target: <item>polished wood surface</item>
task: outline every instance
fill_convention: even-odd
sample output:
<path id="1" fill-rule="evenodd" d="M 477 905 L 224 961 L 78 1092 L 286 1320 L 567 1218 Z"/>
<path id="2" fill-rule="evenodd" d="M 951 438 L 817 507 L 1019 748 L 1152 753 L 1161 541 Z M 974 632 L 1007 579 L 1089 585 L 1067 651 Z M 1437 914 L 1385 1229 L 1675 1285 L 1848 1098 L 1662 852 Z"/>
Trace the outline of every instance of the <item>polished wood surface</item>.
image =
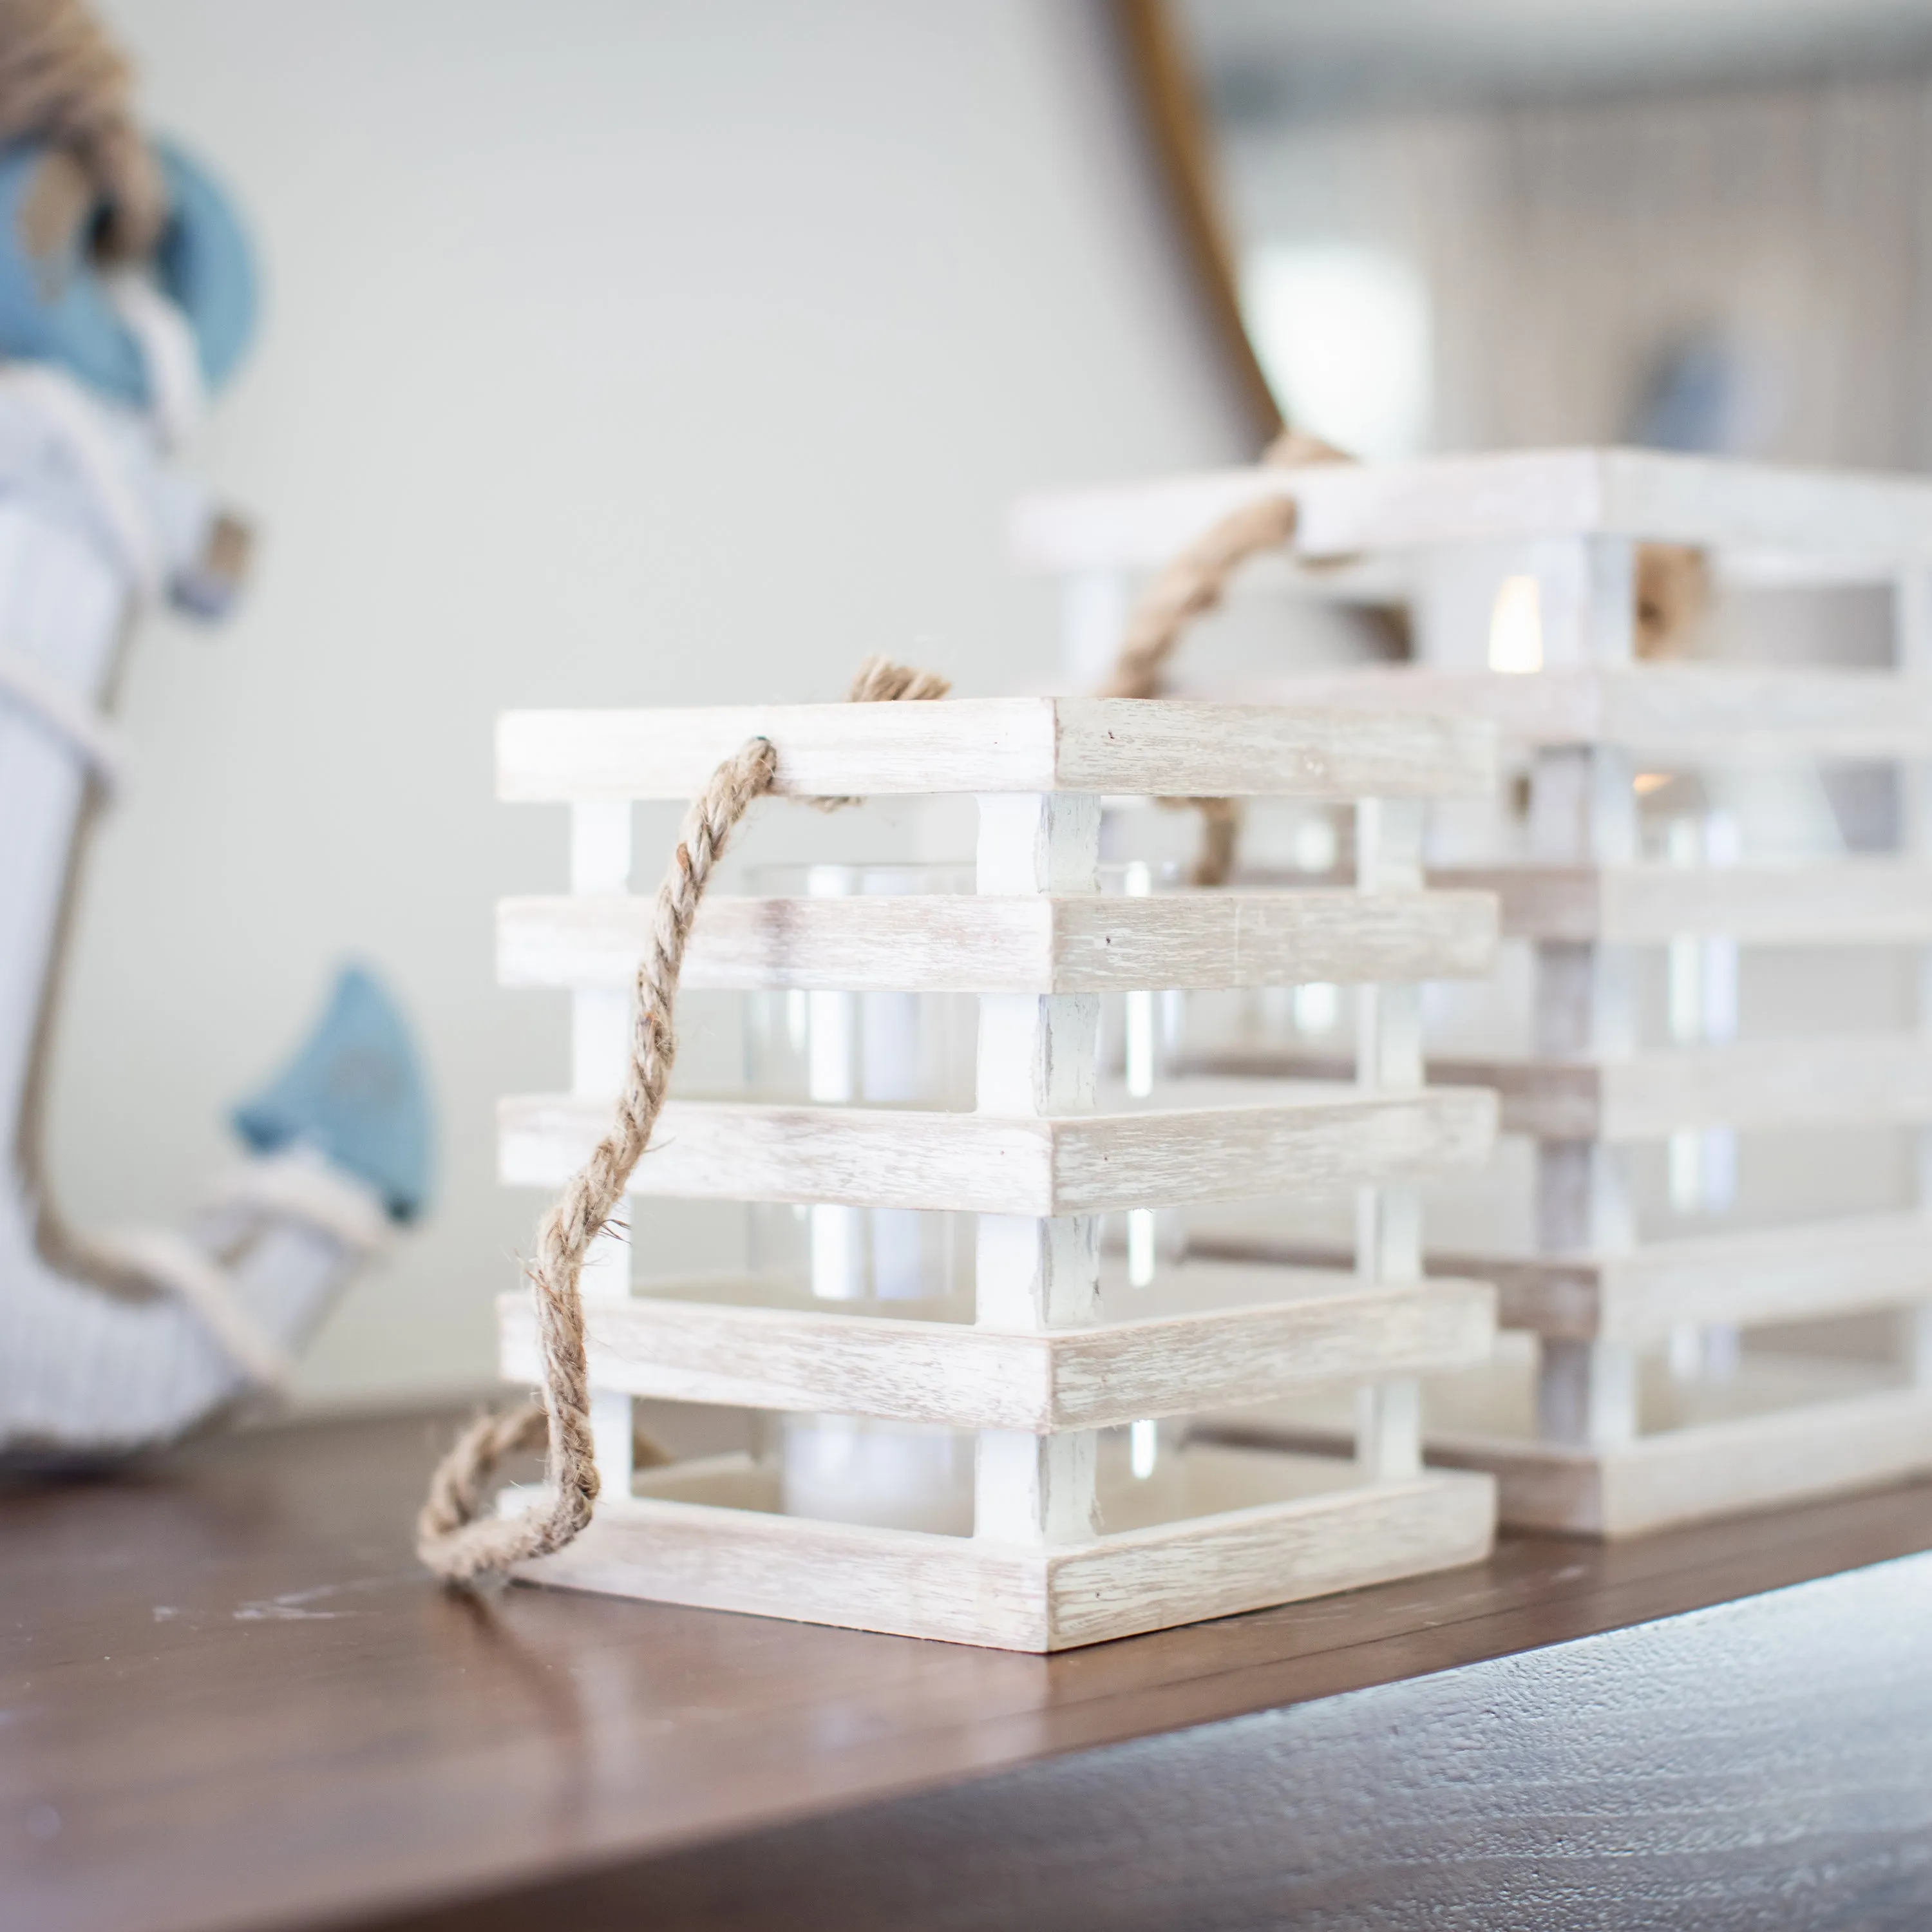
<path id="1" fill-rule="evenodd" d="M 1905 1487 L 1606 1549 L 1555 1538 L 1510 1538 L 1487 1565 L 1044 1659 L 527 1588 L 478 1606 L 438 1592 L 410 1556 L 410 1520 L 448 1422 L 412 1419 L 269 1431 L 196 1445 L 114 1481 L 18 1483 L 0 1492 L 0 1919 L 11 1932 L 214 1932 L 237 1926 L 800 1925 L 1918 1925 L 1932 1922 L 1932 1487 Z"/>

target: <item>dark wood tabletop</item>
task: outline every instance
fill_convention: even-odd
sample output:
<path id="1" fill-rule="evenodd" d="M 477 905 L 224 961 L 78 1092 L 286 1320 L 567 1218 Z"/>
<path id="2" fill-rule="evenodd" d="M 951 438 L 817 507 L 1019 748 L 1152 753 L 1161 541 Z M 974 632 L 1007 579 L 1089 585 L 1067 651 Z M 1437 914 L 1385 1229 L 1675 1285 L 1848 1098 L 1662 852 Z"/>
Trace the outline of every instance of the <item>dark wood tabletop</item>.
<path id="1" fill-rule="evenodd" d="M 1606 1548 L 1552 1538 L 1508 1538 L 1484 1567 L 1043 1658 L 521 1588 L 479 1605 L 434 1588 L 410 1556 L 410 1520 L 448 1419 L 414 1418 L 257 1431 L 194 1444 L 112 1480 L 20 1482 L 0 1490 L 0 1923 L 10 1932 L 224 1932 L 230 1928 L 975 1927 L 1153 1927 L 1932 1926 L 1932 1486 L 1906 1487 Z"/>

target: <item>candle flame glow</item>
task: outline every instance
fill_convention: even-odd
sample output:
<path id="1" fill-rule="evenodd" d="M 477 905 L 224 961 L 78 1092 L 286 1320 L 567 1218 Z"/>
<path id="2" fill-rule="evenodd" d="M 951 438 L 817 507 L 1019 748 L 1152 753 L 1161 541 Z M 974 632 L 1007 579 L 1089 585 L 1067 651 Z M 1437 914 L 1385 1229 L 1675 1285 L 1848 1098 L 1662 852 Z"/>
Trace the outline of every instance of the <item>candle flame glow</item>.
<path id="1" fill-rule="evenodd" d="M 1513 575 L 1504 578 L 1497 591 L 1492 611 L 1488 644 L 1488 664 L 1492 671 L 1528 674 L 1542 670 L 1544 661 L 1539 586 L 1534 576 Z"/>

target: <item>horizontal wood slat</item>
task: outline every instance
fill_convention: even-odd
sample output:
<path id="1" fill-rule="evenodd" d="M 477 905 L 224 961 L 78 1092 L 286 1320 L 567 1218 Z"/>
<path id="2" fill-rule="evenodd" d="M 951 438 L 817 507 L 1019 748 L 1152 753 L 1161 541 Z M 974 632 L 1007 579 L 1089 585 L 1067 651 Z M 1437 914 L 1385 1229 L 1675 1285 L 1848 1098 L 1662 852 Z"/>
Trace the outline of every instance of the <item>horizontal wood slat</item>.
<path id="1" fill-rule="evenodd" d="M 1494 740 L 1480 721 L 1185 701 L 1042 698 L 678 710 L 511 712 L 497 722 L 499 796 L 514 801 L 687 799 L 698 793 L 718 764 L 754 736 L 768 737 L 780 754 L 776 790 L 782 796 L 1072 792 L 1297 797 L 1334 801 L 1372 797 L 1478 795 L 1494 783 Z"/>
<path id="2" fill-rule="evenodd" d="M 1368 1285 L 1346 1274 L 1246 1270 L 1204 1263 L 1179 1269 L 1196 1311 L 1070 1330 L 1024 1333 L 808 1306 L 758 1306 L 757 1284 L 742 1284 L 742 1299 L 680 1299 L 672 1283 L 628 1300 L 591 1302 L 585 1311 L 592 1387 L 646 1396 L 780 1410 L 836 1412 L 974 1429 L 998 1428 L 1038 1432 L 1114 1426 L 1223 1404 L 1262 1400 L 1305 1385 L 1451 1368 L 1486 1356 L 1494 1336 L 1494 1290 L 1472 1281 Z M 534 1305 L 527 1293 L 498 1302 L 502 1374 L 512 1382 L 542 1379 Z M 1256 1275 L 1269 1276 L 1270 1299 L 1254 1299 Z M 1239 1290 L 1244 1305 L 1224 1305 Z"/>
<path id="3" fill-rule="evenodd" d="M 1456 1265 L 1474 1268 L 1498 1286 L 1505 1324 L 1550 1335 L 1647 1343 L 1661 1340 L 1678 1324 L 1755 1325 L 1867 1312 L 1932 1298 L 1932 1217 L 1908 1214 L 1857 1216 L 1646 1244 L 1626 1253 L 1576 1260 L 1466 1256 Z"/>
<path id="4" fill-rule="evenodd" d="M 1490 1089 L 1500 1097 L 1502 1132 L 1552 1140 L 1642 1141 L 1698 1126 L 1726 1126 L 1746 1130 L 1846 1125 L 1910 1125 L 1932 1121 L 1932 1045 L 1915 1034 L 1859 1034 L 1675 1048 L 1599 1063 L 1430 1058 L 1427 1077 L 1444 1088 Z M 1335 1054 L 1254 1048 L 1231 1055 L 1200 1054 L 1186 1064 L 1190 1074 L 1211 1077 L 1249 1076 L 1263 1081 L 1339 1078 L 1346 1070 Z"/>
<path id="5" fill-rule="evenodd" d="M 1658 1051 L 1593 1067 L 1485 1062 L 1430 1063 L 1431 1078 L 1494 1089 L 1502 1098 L 1503 1130 L 1546 1138 L 1597 1138 L 1622 1142 L 1659 1138 L 1684 1128 L 1724 1125 L 1745 1130 L 1844 1125 L 1911 1124 L 1932 1120 L 1932 1046 L 1914 1036 L 1862 1035 L 1759 1042 Z"/>
<path id="6" fill-rule="evenodd" d="M 1491 962 L 1497 928 L 1493 898 L 1477 892 L 1372 894 L 1318 889 L 1293 892 L 1006 898 L 968 894 L 788 898 L 710 898 L 701 907 L 686 956 L 682 983 L 694 988 L 1046 992 L 1407 980 L 1479 974 Z M 584 987 L 628 985 L 650 939 L 651 901 L 630 896 L 511 898 L 497 908 L 497 974 L 504 985 Z"/>
<path id="7" fill-rule="evenodd" d="M 526 1580 L 685 1604 L 1000 1648 L 1047 1652 L 1481 1559 L 1492 1542 L 1493 1490 L 1486 1478 L 1431 1471 L 1412 1479 L 1366 1486 L 1342 1486 L 1065 1545 L 1034 1549 L 976 1538 L 848 1525 L 761 1513 L 755 1508 L 640 1496 L 603 1500 L 590 1526 L 562 1552 L 518 1568 Z M 1190 1454 L 1232 1460 L 1242 1452 L 1210 1450 Z"/>
<path id="8" fill-rule="evenodd" d="M 1893 1388 L 1659 1432 L 1613 1449 L 1570 1450 L 1532 1442 L 1442 1435 L 1430 1439 L 1431 1459 L 1453 1466 L 1481 1470 L 1497 1478 L 1504 1519 L 1516 1526 L 1616 1538 L 1873 1486 L 1932 1471 L 1932 1390 Z"/>
<path id="9" fill-rule="evenodd" d="M 1512 938 L 1655 944 L 1681 935 L 1724 936 L 1747 943 L 1788 945 L 1923 943 L 1932 940 L 1932 868 L 1893 861 L 1845 860 L 1826 866 L 1694 867 L 1656 865 L 1600 868 L 1456 868 L 1431 874 L 1443 886 L 1497 894 L 1504 933 Z"/>
<path id="10" fill-rule="evenodd" d="M 1630 448 L 1575 448 L 1282 470 L 1258 467 L 1182 476 L 1140 484 L 1034 494 L 1020 500 L 1009 519 L 1009 550 L 1021 568 L 1046 572 L 1155 569 L 1235 508 L 1273 496 L 1292 496 L 1300 508 L 1296 550 L 1316 559 L 1448 544 L 1600 534 L 1752 551 L 1775 550 L 1838 564 L 1861 562 L 1874 578 L 1888 565 L 1932 556 L 1932 487 L 1916 478 L 1785 468 Z"/>
<path id="11" fill-rule="evenodd" d="M 1616 668 L 1552 667 L 1530 676 L 1403 667 L 1274 679 L 1250 694 L 1283 703 L 1478 718 L 1493 723 L 1506 740 L 1537 746 L 1610 743 L 1658 760 L 1734 764 L 1759 761 L 1879 760 L 1932 754 L 1932 680 L 1907 679 L 1888 670 L 1793 668 L 1682 664 Z"/>
<path id="12" fill-rule="evenodd" d="M 1252 1100 L 1187 1107 L 1180 1102 L 1136 1111 L 1048 1118 L 732 1102 L 670 1101 L 631 1185 L 634 1194 L 730 1200 L 818 1202 L 1042 1216 L 1328 1190 L 1414 1178 L 1482 1161 L 1496 1130 L 1494 1097 L 1472 1090 L 1370 1094 L 1342 1086 L 1289 1085 L 1255 1089 Z M 500 1103 L 500 1178 L 508 1185 L 559 1186 L 608 1126 L 609 1102 L 572 1096 L 515 1096 Z"/>
<path id="13" fill-rule="evenodd" d="M 1645 1346 L 1661 1341 L 1680 1324 L 1752 1326 L 1874 1311 L 1932 1298 L 1932 1216 L 1910 1212 L 1858 1216 L 1648 1242 L 1614 1254 L 1538 1256 L 1430 1250 L 1429 1266 L 1446 1277 L 1471 1276 L 1496 1285 L 1500 1325 L 1563 1339 L 1600 1339 Z M 1270 1237 L 1264 1229 L 1246 1229 L 1193 1243 L 1195 1251 L 1217 1257 L 1317 1270 L 1346 1259 L 1338 1251 L 1295 1236 Z"/>

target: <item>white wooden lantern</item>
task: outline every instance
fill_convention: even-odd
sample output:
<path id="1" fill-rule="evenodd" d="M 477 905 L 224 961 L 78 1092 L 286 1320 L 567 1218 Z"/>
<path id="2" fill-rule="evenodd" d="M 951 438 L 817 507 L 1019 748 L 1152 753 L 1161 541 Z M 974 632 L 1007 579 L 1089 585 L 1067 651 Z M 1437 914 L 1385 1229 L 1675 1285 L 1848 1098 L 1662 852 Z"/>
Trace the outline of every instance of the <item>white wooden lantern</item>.
<path id="1" fill-rule="evenodd" d="M 577 1542 L 518 1574 L 569 1587 L 1018 1649 L 1050 1651 L 1476 1560 L 1490 1545 L 1494 1490 L 1488 1476 L 1420 1467 L 1416 1378 L 1482 1358 L 1492 1344 L 1493 1291 L 1474 1282 L 1421 1280 L 1413 1181 L 1486 1159 L 1496 1112 L 1492 1095 L 1421 1084 L 1414 980 L 1486 968 L 1496 930 L 1489 895 L 1420 889 L 1420 800 L 1493 785 L 1492 734 L 1480 723 L 1206 704 L 1030 699 L 508 716 L 499 734 L 502 795 L 570 803 L 576 824 L 574 897 L 508 902 L 500 912 L 499 973 L 507 985 L 571 988 L 578 1010 L 574 1094 L 503 1104 L 501 1177 L 512 1186 L 555 1187 L 602 1130 L 623 1046 L 624 992 L 646 938 L 648 901 L 626 895 L 629 803 L 695 794 L 718 760 L 758 733 L 777 747 L 781 794 L 978 795 L 975 892 L 706 900 L 686 959 L 687 987 L 976 995 L 976 1096 L 970 1111 L 672 1097 L 632 1184 L 633 1194 L 958 1213 L 978 1216 L 976 1292 L 966 1320 L 914 1318 L 813 1298 L 807 1286 L 764 1279 L 631 1283 L 622 1247 L 610 1244 L 589 1298 L 588 1336 L 604 1496 Z M 628 1405 L 643 1396 L 946 1429 L 976 1445 L 970 1522 L 892 1527 L 784 1512 L 782 1456 L 736 1456 L 633 1472 Z M 1118 989 L 1228 987 L 1316 980 L 1372 985 L 1375 1018 L 1357 1081 L 1167 1090 L 1130 1101 L 1098 1077 L 1095 1044 L 1101 997 Z M 1360 802 L 1364 867 L 1352 887 L 1286 892 L 1110 894 L 1096 890 L 1101 794 L 1272 794 Z M 1352 1271 L 1178 1262 L 1136 1288 L 1096 1238 L 1099 1216 L 1190 1202 L 1312 1190 L 1360 1192 L 1361 1246 Z M 1339 1455 L 1293 1454 L 1180 1442 L 1150 1480 L 1133 1426 L 1317 1385 L 1360 1390 L 1356 1439 Z M 503 1372 L 524 1382 L 538 1373 L 532 1309 L 522 1293 L 501 1305 Z"/>
<path id="2" fill-rule="evenodd" d="M 1161 563 L 1233 507 L 1268 492 L 1292 494 L 1300 507 L 1295 557 L 1284 580 L 1307 596 L 1406 598 L 1416 622 L 1418 666 L 1274 680 L 1270 695 L 1490 719 L 1528 765 L 1528 821 L 1498 863 L 1431 866 L 1432 883 L 1497 890 L 1506 933 L 1533 949 L 1533 1040 L 1524 1059 L 1428 1062 L 1432 1078 L 1500 1089 L 1504 1131 L 1529 1136 L 1535 1158 L 1533 1249 L 1435 1258 L 1500 1283 L 1504 1324 L 1534 1343 L 1430 1395 L 1426 1433 L 1432 1457 L 1498 1473 L 1504 1522 L 1613 1535 L 1830 1492 L 1932 1468 L 1932 992 L 1908 1029 L 1872 1030 L 1856 1012 L 1832 1034 L 1738 1040 L 1727 1023 L 1689 1041 L 1642 1045 L 1636 1005 L 1646 952 L 1730 983 L 1738 946 L 1907 948 L 1924 976 L 1932 946 L 1932 484 L 1904 478 L 1801 472 L 1630 450 L 1578 449 L 1287 472 L 1261 469 L 1024 502 L 1013 525 L 1019 560 L 1066 579 L 1070 658 L 1102 657 L 1132 574 Z M 1893 1211 L 1641 1239 L 1632 1210 L 1630 1157 L 1646 1142 L 1688 1148 L 1740 1132 L 1894 1128 L 1918 1142 L 1912 1200 Z M 1867 584 L 1893 596 L 1897 652 L 1888 670 L 1638 661 L 1633 647 L 1634 574 L 1644 543 L 1694 546 L 1718 587 Z M 1732 862 L 1712 844 L 1664 857 L 1641 850 L 1635 788 L 1642 774 L 1895 760 L 1900 776 L 1900 842 L 1894 854 L 1775 865 Z M 1898 1344 L 1886 1361 L 1778 1339 L 1774 1325 L 1896 1310 Z"/>

